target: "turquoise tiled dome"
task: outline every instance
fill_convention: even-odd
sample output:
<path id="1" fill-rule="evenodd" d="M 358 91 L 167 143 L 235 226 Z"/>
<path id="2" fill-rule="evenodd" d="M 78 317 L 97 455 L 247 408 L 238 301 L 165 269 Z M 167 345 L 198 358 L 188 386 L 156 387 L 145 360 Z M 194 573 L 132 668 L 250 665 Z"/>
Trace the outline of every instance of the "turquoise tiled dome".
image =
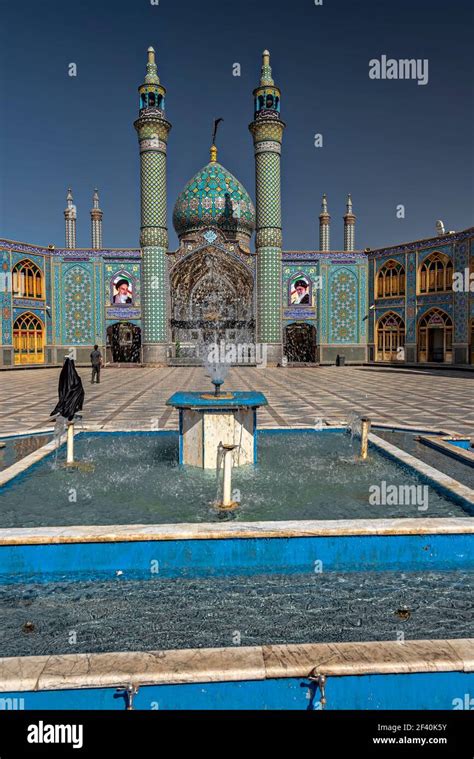
<path id="1" fill-rule="evenodd" d="M 211 161 L 190 180 L 176 201 L 173 216 L 173 225 L 178 235 L 211 226 L 217 226 L 226 231 L 232 232 L 239 231 L 251 235 L 255 227 L 255 210 L 249 195 L 239 181 L 218 162 Z"/>

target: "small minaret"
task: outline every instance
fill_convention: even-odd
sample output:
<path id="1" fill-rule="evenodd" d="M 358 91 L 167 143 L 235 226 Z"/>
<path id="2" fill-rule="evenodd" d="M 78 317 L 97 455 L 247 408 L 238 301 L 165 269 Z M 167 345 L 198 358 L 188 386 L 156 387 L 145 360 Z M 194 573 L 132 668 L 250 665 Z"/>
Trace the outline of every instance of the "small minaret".
<path id="1" fill-rule="evenodd" d="M 352 198 L 350 192 L 347 198 L 346 212 L 344 216 L 344 250 L 354 250 L 355 246 L 355 222 L 356 218 L 352 212 Z"/>
<path id="2" fill-rule="evenodd" d="M 344 251 L 353 251 L 355 248 L 355 225 L 356 217 L 353 213 L 351 193 L 349 194 L 347 200 L 346 209 L 346 213 L 344 216 Z"/>
<path id="3" fill-rule="evenodd" d="M 323 194 L 322 198 L 321 211 L 319 218 L 319 251 L 330 251 L 330 215 L 328 211 L 327 198 L 326 194 Z"/>
<path id="4" fill-rule="evenodd" d="M 93 196 L 93 206 L 90 212 L 91 218 L 91 226 L 92 248 L 95 249 L 102 249 L 102 225 L 103 213 L 99 205 L 99 197 L 97 188 L 95 188 Z"/>
<path id="5" fill-rule="evenodd" d="M 77 209 L 73 202 L 72 188 L 69 188 L 67 194 L 67 207 L 64 212 L 65 222 L 65 245 L 67 249 L 76 249 L 76 229 Z"/>

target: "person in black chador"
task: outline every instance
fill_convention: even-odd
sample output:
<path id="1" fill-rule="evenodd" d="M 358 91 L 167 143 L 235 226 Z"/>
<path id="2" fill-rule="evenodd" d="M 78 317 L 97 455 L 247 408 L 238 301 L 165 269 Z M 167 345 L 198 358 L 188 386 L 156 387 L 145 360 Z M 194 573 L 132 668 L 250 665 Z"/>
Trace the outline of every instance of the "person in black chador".
<path id="1" fill-rule="evenodd" d="M 64 362 L 60 375 L 58 389 L 59 401 L 50 416 L 60 415 L 72 422 L 76 413 L 82 410 L 85 395 L 81 379 L 77 372 L 73 359 L 67 357 Z"/>
<path id="2" fill-rule="evenodd" d="M 93 384 L 95 378 L 98 385 L 100 382 L 100 371 L 102 363 L 102 355 L 99 349 L 98 350 L 98 345 L 94 345 L 94 348 L 90 355 L 92 370 L 91 384 Z"/>

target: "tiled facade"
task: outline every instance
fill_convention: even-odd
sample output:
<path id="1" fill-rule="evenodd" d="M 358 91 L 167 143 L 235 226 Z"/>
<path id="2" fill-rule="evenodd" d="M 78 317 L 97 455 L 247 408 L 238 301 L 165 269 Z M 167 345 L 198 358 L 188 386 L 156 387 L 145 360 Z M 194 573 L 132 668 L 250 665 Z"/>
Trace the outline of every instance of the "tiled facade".
<path id="1" fill-rule="evenodd" d="M 473 364 L 474 359 L 474 227 L 462 231 L 368 252 L 368 299 L 369 303 L 368 356 L 369 361 L 381 361 L 377 338 L 382 319 L 392 313 L 400 317 L 405 327 L 405 347 L 401 359 L 408 363 L 432 363 Z M 381 296 L 378 290 L 378 276 L 390 261 L 401 265 L 405 276 L 405 292 L 394 296 Z M 441 329 L 448 324 L 451 333 L 450 342 L 443 358 L 439 355 L 429 355 L 429 346 L 424 351 L 420 331 L 424 323 L 428 323 L 428 329 Z M 452 271 L 452 281 L 447 288 L 432 283 L 431 287 L 423 286 L 422 276 L 423 266 L 437 257 L 442 258 Z"/>
<path id="2" fill-rule="evenodd" d="M 59 364 L 72 348 L 79 362 L 87 362 L 92 345 L 99 344 L 111 362 L 166 363 L 184 357 L 198 357 L 198 346 L 214 331 L 229 341 L 265 343 L 269 363 L 290 362 L 333 364 L 343 356 L 346 362 L 431 363 L 474 364 L 474 228 L 426 239 L 378 250 L 354 251 L 355 220 L 349 195 L 344 223 L 344 251 L 329 251 L 330 217 L 325 195 L 320 218 L 320 251 L 283 250 L 280 167 L 285 125 L 280 116 L 281 93 L 273 80 L 268 50 L 264 52 L 259 86 L 254 91 L 254 118 L 249 127 L 254 143 L 256 180 L 255 201 L 233 174 L 217 162 L 217 147 L 212 145 L 210 162 L 193 176 L 175 202 L 173 221 L 179 240 L 178 250 L 168 251 L 166 179 L 170 125 L 165 116 L 165 90 L 158 76 L 154 50 L 149 48 L 145 81 L 139 88 L 139 117 L 134 124 L 139 140 L 141 212 L 140 249 L 106 249 L 102 243 L 102 217 L 97 190 L 93 194 L 91 249 L 75 249 L 77 210 L 69 189 L 65 214 L 67 248 L 44 247 L 0 239 L 0 367 Z"/>

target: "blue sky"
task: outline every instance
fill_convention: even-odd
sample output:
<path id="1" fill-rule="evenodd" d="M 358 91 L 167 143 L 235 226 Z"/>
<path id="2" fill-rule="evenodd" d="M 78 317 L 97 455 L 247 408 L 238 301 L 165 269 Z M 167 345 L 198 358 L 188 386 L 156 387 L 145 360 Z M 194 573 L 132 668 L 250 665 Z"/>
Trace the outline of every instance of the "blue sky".
<path id="1" fill-rule="evenodd" d="M 160 77 L 167 90 L 167 117 L 172 122 L 168 158 L 168 195 L 170 247 L 177 246 L 171 223 L 173 203 L 188 179 L 208 161 L 212 119 L 223 116 L 219 137 L 219 161 L 237 176 L 254 198 L 254 159 L 248 124 L 252 119 L 252 91 L 258 83 L 262 49 L 270 48 L 275 81 L 282 88 L 282 117 L 286 123 L 282 160 L 283 233 L 285 249 L 316 249 L 321 193 L 327 192 L 332 220 L 332 248 L 342 247 L 342 218 L 347 191 L 352 193 L 357 220 L 356 247 L 376 247 L 433 235 L 436 218 L 444 219 L 447 229 L 461 229 L 473 225 L 473 108 L 472 3 L 465 0 L 383 0 L 324 0 L 320 7 L 311 0 L 238 0 L 161 0 L 155 7 L 149 0 L 1 1 L 0 12 L 4 33 L 1 53 L 0 188 L 0 236 L 40 244 L 64 245 L 63 213 L 67 186 L 72 186 L 78 210 L 78 246 L 90 246 L 89 213 L 94 186 L 99 188 L 104 216 L 104 246 L 137 247 L 139 236 L 139 157 L 134 123 L 138 105 L 137 88 L 144 78 L 147 46 L 155 46 Z M 429 82 L 425 87 L 412 80 L 370 80 L 369 60 L 382 57 L 429 59 Z M 314 148 L 314 134 L 322 132 L 324 148 Z M 68 63 L 77 63 L 78 77 L 68 77 Z M 405 219 L 396 218 L 396 205 L 405 204 Z M 241 64 L 241 77 L 233 76 L 233 63 Z"/>

